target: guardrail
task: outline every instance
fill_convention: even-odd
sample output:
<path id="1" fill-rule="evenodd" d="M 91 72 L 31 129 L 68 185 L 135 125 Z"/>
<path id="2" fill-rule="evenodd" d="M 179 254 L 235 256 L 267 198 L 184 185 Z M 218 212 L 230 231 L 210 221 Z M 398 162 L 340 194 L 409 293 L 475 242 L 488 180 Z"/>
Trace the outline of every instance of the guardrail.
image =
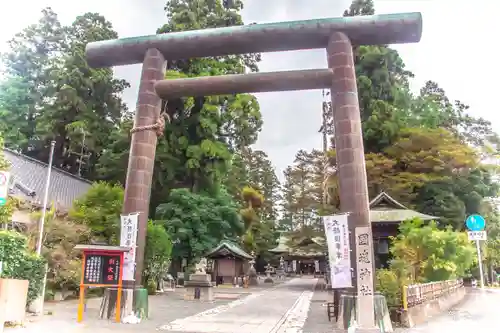
<path id="1" fill-rule="evenodd" d="M 404 310 L 408 310 L 409 307 L 412 307 L 425 302 L 439 298 L 444 295 L 454 291 L 459 288 L 463 287 L 463 279 L 457 280 L 450 280 L 426 283 L 422 284 L 415 284 L 403 287 L 402 297 L 403 305 Z"/>

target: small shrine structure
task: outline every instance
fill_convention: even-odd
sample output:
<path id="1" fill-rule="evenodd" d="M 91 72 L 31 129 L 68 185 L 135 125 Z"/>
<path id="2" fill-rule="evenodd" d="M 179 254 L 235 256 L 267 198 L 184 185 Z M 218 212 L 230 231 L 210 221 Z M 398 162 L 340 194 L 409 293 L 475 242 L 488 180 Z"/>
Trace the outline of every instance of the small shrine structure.
<path id="1" fill-rule="evenodd" d="M 243 278 L 248 269 L 248 262 L 253 259 L 253 257 L 236 244 L 227 240 L 222 240 L 215 248 L 208 252 L 205 256 L 211 262 L 207 268 L 207 273 L 212 275 L 212 281 L 215 280 L 217 285 L 224 284 L 232 284 L 236 281 Z"/>
<path id="2" fill-rule="evenodd" d="M 286 273 L 290 273 L 310 275 L 321 274 L 325 273 L 326 269 L 326 244 L 324 238 L 320 237 L 305 237 L 297 243 L 296 247 L 292 249 L 289 244 L 291 240 L 285 235 L 281 235 L 278 241 L 278 245 L 274 248 L 268 251 L 283 257 L 283 265 Z"/>
<path id="3" fill-rule="evenodd" d="M 372 231 L 374 242 L 375 263 L 377 268 L 382 268 L 387 267 L 390 257 L 389 249 L 390 247 L 390 237 L 397 236 L 400 223 L 407 220 L 411 220 L 417 218 L 423 221 L 439 220 L 439 217 L 428 215 L 412 210 L 400 203 L 385 192 L 382 192 L 370 201 L 370 219 L 372 227 Z"/>

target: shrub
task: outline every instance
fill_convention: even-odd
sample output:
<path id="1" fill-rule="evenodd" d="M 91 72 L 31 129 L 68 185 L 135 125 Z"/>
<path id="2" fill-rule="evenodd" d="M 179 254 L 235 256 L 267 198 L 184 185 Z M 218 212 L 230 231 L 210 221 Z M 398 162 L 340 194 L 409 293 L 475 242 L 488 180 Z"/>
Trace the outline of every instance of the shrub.
<path id="1" fill-rule="evenodd" d="M 68 219 L 63 217 L 57 216 L 55 209 L 53 208 L 46 214 L 42 253 L 48 264 L 47 281 L 47 287 L 56 291 L 76 290 L 79 286 L 81 274 L 81 253 L 73 248 L 78 244 L 83 244 L 88 243 L 90 236 L 90 229 L 84 225 L 75 223 Z M 38 237 L 38 229 L 35 223 L 32 228 L 28 231 L 28 238 L 33 245 Z M 39 220 L 39 213 L 33 216 L 35 220 Z"/>
<path id="2" fill-rule="evenodd" d="M 402 304 L 401 293 L 401 289 L 402 287 L 401 282 L 398 278 L 397 274 L 393 271 L 388 269 L 378 269 L 376 272 L 376 290 L 382 294 L 386 297 L 387 304 L 389 308 L 400 308 Z"/>
<path id="3" fill-rule="evenodd" d="M 170 262 L 173 244 L 163 225 L 148 220 L 144 262 L 143 281 L 145 283 L 149 283 L 149 279 L 155 283 L 154 292 L 156 292 L 156 282 L 161 280 L 163 278 L 163 274 L 167 271 Z"/>
<path id="4" fill-rule="evenodd" d="M 43 286 L 43 281 L 45 273 L 45 260 L 41 257 L 29 251 L 27 244 L 27 238 L 17 232 L 7 231 L 0 231 L 0 259 L 3 263 L 3 268 L 2 277 L 25 280 L 29 280 L 28 299 L 28 304 L 37 298 L 41 294 Z"/>

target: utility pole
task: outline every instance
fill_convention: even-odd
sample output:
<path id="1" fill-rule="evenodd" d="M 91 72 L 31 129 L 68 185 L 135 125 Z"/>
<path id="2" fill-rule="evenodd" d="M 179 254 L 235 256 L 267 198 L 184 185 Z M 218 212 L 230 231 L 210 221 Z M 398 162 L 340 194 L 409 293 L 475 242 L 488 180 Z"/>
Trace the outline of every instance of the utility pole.
<path id="1" fill-rule="evenodd" d="M 55 146 L 56 141 L 51 141 L 50 152 L 47 173 L 43 202 L 42 211 L 42 215 L 39 222 L 39 232 L 36 251 L 38 255 L 41 255 L 42 248 L 43 244 L 44 226 L 45 221 L 48 202 L 48 197 L 50 185 L 52 164 L 53 164 L 53 158 Z M 47 276 L 47 265 L 46 263 L 44 278 L 42 286 L 42 293 L 30 306 L 31 311 L 38 315 L 43 314 L 44 299 L 45 295 L 45 291 Z"/>
<path id="2" fill-rule="evenodd" d="M 48 198 L 51 176 L 51 172 L 53 161 L 53 157 L 55 145 L 56 141 L 51 141 L 49 160 L 45 185 L 43 202 L 41 218 L 39 224 L 39 235 L 37 245 L 37 255 L 41 255 L 43 240 L 44 225 L 46 216 L 46 212 L 48 203 Z"/>
<path id="3" fill-rule="evenodd" d="M 86 131 L 82 129 L 83 137 L 82 141 L 80 154 L 78 164 L 78 176 L 81 177 L 81 169 L 83 161 L 84 155 L 84 151 L 86 135 Z"/>

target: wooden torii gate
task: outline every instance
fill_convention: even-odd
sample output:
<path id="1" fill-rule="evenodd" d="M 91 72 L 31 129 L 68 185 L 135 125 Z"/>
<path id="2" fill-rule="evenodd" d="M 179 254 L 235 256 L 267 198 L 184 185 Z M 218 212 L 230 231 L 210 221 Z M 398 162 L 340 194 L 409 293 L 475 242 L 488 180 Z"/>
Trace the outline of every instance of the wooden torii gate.
<path id="1" fill-rule="evenodd" d="M 87 45 L 86 56 L 89 65 L 95 67 L 107 67 L 143 63 L 127 173 L 123 213 L 140 212 L 136 264 L 136 282 L 141 280 L 152 178 L 157 140 L 157 134 L 161 134 L 163 122 L 160 118 L 161 99 L 165 100 L 187 96 L 203 96 L 231 94 L 330 88 L 332 99 L 341 212 L 350 212 L 349 225 L 353 237 L 355 227 L 370 227 L 369 205 L 362 133 L 352 48 L 353 45 L 378 45 L 419 42 L 422 31 L 422 17 L 420 13 L 403 13 L 272 23 L 178 32 L 95 42 Z M 325 48 L 328 61 L 328 69 L 292 71 L 164 80 L 165 61 L 202 57 L 319 48 Z M 369 310 L 363 326 L 373 326 L 373 313 Z M 370 286 L 373 291 L 372 280 Z"/>

